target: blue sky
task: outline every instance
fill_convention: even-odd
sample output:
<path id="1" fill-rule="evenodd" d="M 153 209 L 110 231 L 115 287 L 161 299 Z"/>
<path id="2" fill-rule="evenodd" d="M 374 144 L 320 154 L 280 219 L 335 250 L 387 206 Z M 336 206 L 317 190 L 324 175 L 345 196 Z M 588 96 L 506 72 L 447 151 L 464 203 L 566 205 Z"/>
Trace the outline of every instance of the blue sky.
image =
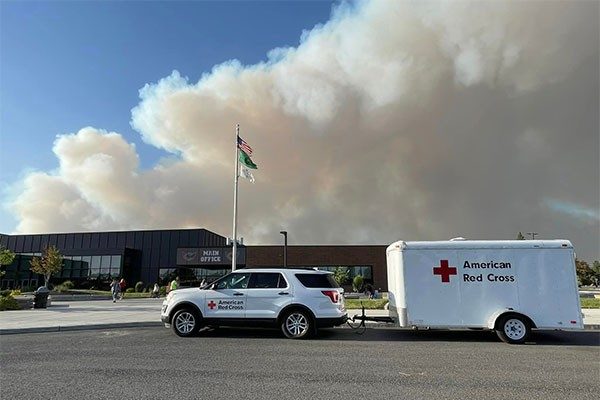
<path id="1" fill-rule="evenodd" d="M 215 65 L 230 59 L 238 59 L 244 64 L 253 64 L 266 59 L 267 52 L 276 47 L 297 46 L 302 32 L 328 20 L 333 3 L 327 1 L 213 2 L 56 2 L 31 2 L 1 1 L 0 6 L 0 188 L 4 193 L 28 169 L 50 170 L 57 167 L 57 160 L 50 150 L 56 135 L 75 132 L 87 125 L 121 133 L 127 141 L 135 143 L 144 168 L 152 165 L 165 153 L 144 143 L 130 126 L 130 110 L 139 103 L 138 90 L 147 83 L 155 82 L 175 70 L 195 81 Z M 16 222 L 5 210 L 0 210 L 0 232 L 12 232 Z"/>

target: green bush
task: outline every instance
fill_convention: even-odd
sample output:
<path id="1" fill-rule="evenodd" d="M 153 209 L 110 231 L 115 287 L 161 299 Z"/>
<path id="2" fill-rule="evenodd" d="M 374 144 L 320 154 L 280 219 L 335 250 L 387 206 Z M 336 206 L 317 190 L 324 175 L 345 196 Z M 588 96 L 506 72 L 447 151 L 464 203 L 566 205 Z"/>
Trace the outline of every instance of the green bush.
<path id="1" fill-rule="evenodd" d="M 167 292 L 166 294 L 166 286 L 160 286 L 159 289 L 159 296 L 166 296 Z"/>
<path id="2" fill-rule="evenodd" d="M 362 291 L 363 287 L 364 280 L 362 276 L 360 275 L 356 275 L 354 278 L 352 283 L 354 291 L 358 292 Z"/>
<path id="3" fill-rule="evenodd" d="M 344 285 L 349 283 L 350 279 L 350 272 L 349 268 L 340 267 L 336 267 L 333 272 L 333 274 L 334 278 L 339 285 Z"/>
<path id="4" fill-rule="evenodd" d="M 135 292 L 140 293 L 142 292 L 144 284 L 142 281 L 138 281 L 135 285 Z"/>
<path id="5" fill-rule="evenodd" d="M 72 290 L 75 286 L 73 282 L 69 280 L 67 280 L 62 283 L 62 285 L 63 287 L 70 290 L 71 288 Z"/>
<path id="6" fill-rule="evenodd" d="M 63 285 L 65 284 L 58 284 L 60 285 L 56 285 L 53 290 L 56 292 L 61 293 L 65 293 L 69 292 L 69 290 L 68 288 Z"/>
<path id="7" fill-rule="evenodd" d="M 127 288 L 125 291 L 125 293 L 135 293 L 135 289 L 133 288 Z"/>
<path id="8" fill-rule="evenodd" d="M 10 295 L 13 296 L 17 296 L 21 295 L 21 290 L 19 289 L 13 289 L 15 290 L 11 290 Z"/>
<path id="9" fill-rule="evenodd" d="M 21 309 L 17 301 L 12 296 L 8 295 L 9 296 L 4 296 L 0 297 L 0 311 L 13 310 L 17 310 Z"/>
<path id="10" fill-rule="evenodd" d="M 0 291 L 0 297 L 6 297 L 10 295 L 11 294 L 11 290 L 7 289 L 8 290 L 4 290 Z"/>

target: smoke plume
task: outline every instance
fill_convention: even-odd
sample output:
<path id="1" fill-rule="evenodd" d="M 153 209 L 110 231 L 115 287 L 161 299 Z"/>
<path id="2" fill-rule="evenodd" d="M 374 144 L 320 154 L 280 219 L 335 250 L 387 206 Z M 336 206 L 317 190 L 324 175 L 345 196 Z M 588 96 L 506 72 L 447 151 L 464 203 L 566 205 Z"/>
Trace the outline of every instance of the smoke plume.
<path id="1" fill-rule="evenodd" d="M 291 244 L 389 243 L 396 240 L 435 240 L 459 236 L 482 239 L 513 239 L 518 232 L 537 231 L 542 238 L 572 239 L 580 256 L 599 258 L 599 9 L 599 2 L 500 2 L 448 3 L 381 1 L 345 4 L 335 7 L 328 22 L 303 33 L 298 47 L 272 49 L 261 64 L 245 66 L 234 60 L 217 65 L 195 83 L 176 72 L 140 89 L 140 102 L 132 111 L 131 125 L 146 142 L 173 155 L 150 169 L 141 169 L 136 148 L 118 133 L 87 127 L 76 133 L 57 136 L 53 150 L 60 163 L 57 171 L 29 173 L 9 206 L 18 219 L 18 232 L 201 227 L 229 236 L 231 231 L 235 124 L 240 123 L 242 137 L 254 147 L 254 160 L 259 166 L 255 186 L 240 180 L 238 231 L 248 244 L 279 243 L 279 229 L 289 230 Z"/>

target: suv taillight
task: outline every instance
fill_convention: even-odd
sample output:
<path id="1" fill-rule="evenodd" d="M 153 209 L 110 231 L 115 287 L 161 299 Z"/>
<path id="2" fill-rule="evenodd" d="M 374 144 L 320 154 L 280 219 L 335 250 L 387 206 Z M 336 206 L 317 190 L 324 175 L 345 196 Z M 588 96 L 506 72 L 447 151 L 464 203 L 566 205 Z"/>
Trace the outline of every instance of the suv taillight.
<path id="1" fill-rule="evenodd" d="M 333 303 L 337 303 L 339 298 L 339 294 L 337 291 L 333 290 L 323 290 L 322 293 L 326 296 L 330 298 Z"/>

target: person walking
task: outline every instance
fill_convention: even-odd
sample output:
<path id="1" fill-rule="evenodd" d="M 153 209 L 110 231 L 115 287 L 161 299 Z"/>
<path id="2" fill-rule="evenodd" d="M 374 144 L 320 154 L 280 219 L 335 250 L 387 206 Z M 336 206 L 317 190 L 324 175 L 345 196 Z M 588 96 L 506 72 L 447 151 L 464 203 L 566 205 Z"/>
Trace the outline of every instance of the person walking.
<path id="1" fill-rule="evenodd" d="M 180 280 L 178 276 L 171 282 L 170 289 L 172 291 L 178 289 Z"/>
<path id="2" fill-rule="evenodd" d="M 116 279 L 113 279 L 110 285 L 111 294 L 112 294 L 113 303 L 115 303 L 120 293 L 120 286 Z"/>
<path id="3" fill-rule="evenodd" d="M 123 278 L 119 281 L 120 293 L 120 297 L 121 301 L 123 299 L 126 287 L 126 282 L 124 278 Z"/>
<path id="4" fill-rule="evenodd" d="M 160 289 L 158 283 L 155 283 L 152 292 L 152 297 L 155 298 L 159 298 Z"/>

